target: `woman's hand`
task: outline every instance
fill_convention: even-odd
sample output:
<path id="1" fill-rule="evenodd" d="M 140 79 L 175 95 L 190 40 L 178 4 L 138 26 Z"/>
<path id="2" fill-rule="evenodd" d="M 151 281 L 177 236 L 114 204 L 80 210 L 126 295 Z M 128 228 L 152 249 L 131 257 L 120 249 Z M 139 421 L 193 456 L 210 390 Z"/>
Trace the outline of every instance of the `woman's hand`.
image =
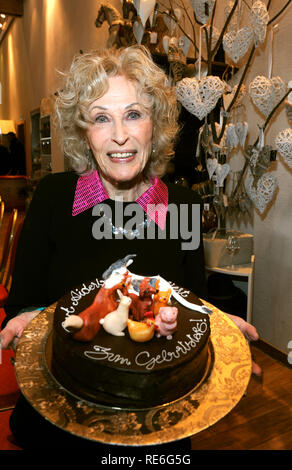
<path id="1" fill-rule="evenodd" d="M 256 341 L 260 338 L 259 337 L 258 333 L 255 327 L 247 322 L 243 319 L 237 316 L 231 315 L 232 314 L 227 314 L 229 318 L 231 318 L 234 322 L 237 325 L 248 341 Z M 258 376 L 262 376 L 262 371 L 259 365 L 252 361 L 252 373 Z"/>
<path id="2" fill-rule="evenodd" d="M 25 328 L 29 323 L 41 310 L 36 310 L 34 311 L 25 312 L 9 320 L 6 326 L 0 333 L 0 347 L 7 350 L 10 346 L 14 349 L 16 349 L 20 338 Z"/>

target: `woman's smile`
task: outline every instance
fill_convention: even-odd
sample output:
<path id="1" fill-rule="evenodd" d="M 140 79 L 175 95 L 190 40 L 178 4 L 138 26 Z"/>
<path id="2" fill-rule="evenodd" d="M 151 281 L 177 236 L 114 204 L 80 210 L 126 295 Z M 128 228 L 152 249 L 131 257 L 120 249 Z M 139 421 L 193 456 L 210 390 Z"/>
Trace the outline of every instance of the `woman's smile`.
<path id="1" fill-rule="evenodd" d="M 120 163 L 126 163 L 130 161 L 134 158 L 135 158 L 137 152 L 135 151 L 126 151 L 122 152 L 108 152 L 107 154 L 111 159 L 113 162 Z"/>

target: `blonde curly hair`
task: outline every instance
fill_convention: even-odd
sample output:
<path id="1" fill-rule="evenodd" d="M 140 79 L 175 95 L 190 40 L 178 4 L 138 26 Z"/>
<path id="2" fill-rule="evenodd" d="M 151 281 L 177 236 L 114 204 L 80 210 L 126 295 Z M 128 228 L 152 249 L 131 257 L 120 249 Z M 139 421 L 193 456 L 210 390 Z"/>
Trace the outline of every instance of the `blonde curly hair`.
<path id="1" fill-rule="evenodd" d="M 100 51 L 92 51 L 75 56 L 68 72 L 63 74 L 65 78 L 63 87 L 58 91 L 55 106 L 56 116 L 61 135 L 63 150 L 64 154 L 70 159 L 72 168 L 79 174 L 91 171 L 96 168 L 96 163 L 91 151 L 89 155 L 85 140 L 85 130 L 92 122 L 89 116 L 89 107 L 96 100 L 105 94 L 109 86 L 109 78 L 118 75 L 124 76 L 135 84 L 138 97 L 150 113 L 153 123 L 153 151 L 150 156 L 145 171 L 145 177 L 156 176 L 162 176 L 165 172 L 166 167 L 174 153 L 173 148 L 178 129 L 178 107 L 174 89 L 168 86 L 166 74 L 154 63 L 148 50 L 143 46 L 136 45 L 120 49 L 104 49 Z"/>

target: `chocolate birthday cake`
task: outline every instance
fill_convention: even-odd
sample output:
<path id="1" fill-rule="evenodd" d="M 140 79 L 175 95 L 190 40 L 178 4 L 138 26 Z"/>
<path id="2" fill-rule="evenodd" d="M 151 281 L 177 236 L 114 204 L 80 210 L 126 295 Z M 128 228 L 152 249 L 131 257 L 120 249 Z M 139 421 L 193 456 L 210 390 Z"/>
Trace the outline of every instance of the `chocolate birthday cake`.
<path id="1" fill-rule="evenodd" d="M 171 402 L 185 395 L 201 382 L 206 373 L 210 358 L 210 350 L 209 346 L 210 334 L 209 312 L 195 295 L 183 288 L 169 283 L 159 276 L 147 277 L 139 276 L 129 272 L 127 265 L 107 273 L 102 280 L 96 279 L 73 290 L 59 300 L 55 311 L 52 338 L 52 361 L 51 370 L 57 381 L 67 390 L 77 396 L 88 401 L 113 407 L 130 408 L 147 408 Z"/>

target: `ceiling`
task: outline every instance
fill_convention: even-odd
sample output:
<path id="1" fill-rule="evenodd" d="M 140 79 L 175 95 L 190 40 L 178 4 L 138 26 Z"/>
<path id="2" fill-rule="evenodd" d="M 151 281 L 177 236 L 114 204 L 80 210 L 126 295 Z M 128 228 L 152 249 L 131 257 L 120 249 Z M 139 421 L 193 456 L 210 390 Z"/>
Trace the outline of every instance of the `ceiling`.
<path id="1" fill-rule="evenodd" d="M 23 15 L 23 0 L 0 0 L 0 44 L 4 37 L 15 17 L 19 17 Z"/>

